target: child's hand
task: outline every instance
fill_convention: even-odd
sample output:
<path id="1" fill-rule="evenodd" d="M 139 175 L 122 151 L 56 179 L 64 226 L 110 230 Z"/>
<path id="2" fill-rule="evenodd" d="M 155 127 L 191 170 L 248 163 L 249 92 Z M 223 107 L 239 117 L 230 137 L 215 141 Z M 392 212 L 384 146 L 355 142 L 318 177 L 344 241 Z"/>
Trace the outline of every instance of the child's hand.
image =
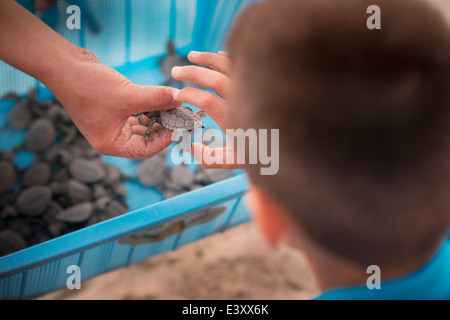
<path id="1" fill-rule="evenodd" d="M 171 72 L 174 79 L 185 81 L 190 81 L 213 90 L 218 96 L 208 91 L 190 87 L 183 89 L 174 95 L 174 101 L 178 103 L 186 102 L 205 110 L 208 115 L 214 120 L 224 132 L 226 128 L 225 121 L 228 110 L 228 106 L 226 102 L 231 85 L 231 81 L 228 76 L 230 70 L 231 62 L 225 52 L 220 52 L 217 54 L 205 52 L 197 52 L 191 51 L 187 58 L 193 63 L 211 68 L 212 69 L 196 66 L 174 67 Z M 206 146 L 199 143 L 193 143 L 191 153 L 195 155 L 195 151 L 203 153 L 203 159 L 206 157 L 217 159 L 221 158 L 221 161 L 215 161 L 221 163 L 225 163 L 226 152 L 233 152 L 228 148 L 217 148 L 211 149 Z M 238 165 L 220 164 L 207 164 L 202 162 L 203 168 L 238 168 Z"/>

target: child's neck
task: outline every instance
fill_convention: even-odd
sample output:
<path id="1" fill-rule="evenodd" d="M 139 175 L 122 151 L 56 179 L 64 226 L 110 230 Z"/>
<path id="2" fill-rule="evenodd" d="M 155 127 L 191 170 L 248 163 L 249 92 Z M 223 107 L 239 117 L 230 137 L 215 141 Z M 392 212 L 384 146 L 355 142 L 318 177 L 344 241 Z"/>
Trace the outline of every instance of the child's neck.
<path id="1" fill-rule="evenodd" d="M 302 233 L 294 233 L 295 235 L 287 243 L 298 248 L 306 254 L 316 279 L 318 285 L 322 292 L 339 287 L 365 285 L 372 272 L 367 273 L 367 267 L 364 268 L 332 254 L 317 245 Z M 414 272 L 423 266 L 431 259 L 432 255 L 429 255 L 398 267 L 380 268 L 381 280 L 384 281 L 403 277 Z"/>
<path id="2" fill-rule="evenodd" d="M 307 254 L 320 289 L 324 291 L 339 287 L 363 285 L 366 285 L 368 278 L 374 273 L 370 272 L 368 273 L 366 268 L 361 267 L 352 263 L 331 255 L 320 248 L 316 248 L 313 250 L 307 250 L 306 254 Z M 384 281 L 403 277 L 417 270 L 426 264 L 431 257 L 427 257 L 422 259 L 418 259 L 412 262 L 403 265 L 399 267 L 393 267 L 388 269 L 380 267 L 381 276 L 381 280 Z"/>

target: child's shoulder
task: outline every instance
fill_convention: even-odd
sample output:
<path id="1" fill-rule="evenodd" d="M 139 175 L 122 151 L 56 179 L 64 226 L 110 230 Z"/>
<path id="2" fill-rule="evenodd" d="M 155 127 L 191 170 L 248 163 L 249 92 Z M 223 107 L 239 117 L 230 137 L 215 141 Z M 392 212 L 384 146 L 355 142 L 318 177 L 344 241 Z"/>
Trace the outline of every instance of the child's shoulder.
<path id="1" fill-rule="evenodd" d="M 324 293 L 315 298 L 321 300 L 351 300 L 356 299 L 369 300 L 378 299 L 382 300 L 409 299 L 415 300 L 428 299 L 434 299 L 445 300 L 450 299 L 450 239 L 447 239 L 432 259 L 424 266 L 415 272 L 402 278 L 390 281 L 382 282 L 379 289 L 370 289 L 366 286 L 338 288 Z"/>

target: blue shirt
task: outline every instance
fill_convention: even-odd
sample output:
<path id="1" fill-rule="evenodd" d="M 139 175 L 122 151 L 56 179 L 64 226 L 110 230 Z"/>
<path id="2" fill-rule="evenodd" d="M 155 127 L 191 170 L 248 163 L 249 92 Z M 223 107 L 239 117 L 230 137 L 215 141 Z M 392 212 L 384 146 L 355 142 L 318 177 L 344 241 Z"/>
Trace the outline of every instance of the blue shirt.
<path id="1" fill-rule="evenodd" d="M 338 288 L 325 292 L 314 299 L 321 300 L 377 300 L 410 299 L 414 300 L 431 299 L 450 299 L 450 242 L 446 241 L 434 257 L 423 267 L 410 275 L 394 280 L 381 283 L 381 289 L 369 289 L 365 286 Z"/>

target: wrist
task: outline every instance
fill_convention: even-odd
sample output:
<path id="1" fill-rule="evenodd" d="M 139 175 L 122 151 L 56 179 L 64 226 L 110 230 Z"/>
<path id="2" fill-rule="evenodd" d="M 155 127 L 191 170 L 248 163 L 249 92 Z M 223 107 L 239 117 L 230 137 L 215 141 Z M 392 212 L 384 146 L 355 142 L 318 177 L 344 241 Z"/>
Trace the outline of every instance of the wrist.
<path id="1" fill-rule="evenodd" d="M 60 96 L 66 94 L 85 81 L 86 75 L 93 63 L 100 63 L 97 57 L 90 51 L 71 44 L 70 45 L 59 50 L 54 59 L 52 59 L 39 75 L 38 79 L 58 98 Z"/>
<path id="2" fill-rule="evenodd" d="M 52 49 L 52 55 L 46 59 L 36 68 L 35 72 L 31 75 L 40 81 L 45 85 L 53 92 L 54 89 L 59 87 L 69 80 L 71 74 L 79 68 L 78 65 L 82 60 L 81 48 L 78 47 L 72 44 L 63 46 L 56 44 Z"/>
<path id="3" fill-rule="evenodd" d="M 81 60 L 80 48 L 76 46 L 57 33 L 16 2 L 11 0 L 0 0 L 0 59 L 49 86 L 65 71 L 72 61 Z"/>

